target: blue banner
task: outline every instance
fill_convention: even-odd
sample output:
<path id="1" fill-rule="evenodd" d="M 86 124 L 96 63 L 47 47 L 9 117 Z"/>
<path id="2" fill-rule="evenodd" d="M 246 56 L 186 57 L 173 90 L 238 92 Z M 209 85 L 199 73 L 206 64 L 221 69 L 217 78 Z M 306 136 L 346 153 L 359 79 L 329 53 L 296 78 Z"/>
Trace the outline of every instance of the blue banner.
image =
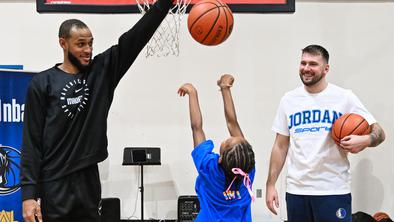
<path id="1" fill-rule="evenodd" d="M 24 109 L 25 105 L 24 102 L 28 84 L 33 75 L 31 73 L 20 71 L 4 71 L 0 70 L 0 222 L 23 222 L 21 196 L 19 175 L 20 155 L 20 151 L 22 140 L 22 134 Z"/>

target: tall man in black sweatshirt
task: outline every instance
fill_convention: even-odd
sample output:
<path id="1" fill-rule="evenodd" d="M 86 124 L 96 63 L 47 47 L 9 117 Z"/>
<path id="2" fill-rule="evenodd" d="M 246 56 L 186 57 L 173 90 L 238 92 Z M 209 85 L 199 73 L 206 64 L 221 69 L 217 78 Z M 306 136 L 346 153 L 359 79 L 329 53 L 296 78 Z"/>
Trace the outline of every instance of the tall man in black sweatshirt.
<path id="1" fill-rule="evenodd" d="M 107 158 L 107 116 L 113 99 L 114 91 L 117 85 L 167 14 L 172 5 L 172 0 L 159 0 L 140 20 L 137 24 L 119 38 L 118 43 L 92 59 L 92 51 L 93 37 L 88 27 L 81 21 L 74 19 L 64 21 L 59 29 L 59 41 L 64 53 L 64 61 L 47 70 L 35 75 L 30 83 L 26 100 L 21 161 L 21 180 L 23 204 L 23 216 L 26 222 L 42 221 L 47 222 L 69 222 L 73 221 L 90 222 L 99 222 L 99 208 L 101 197 L 101 188 L 97 164 Z M 39 197 L 41 204 L 36 201 Z"/>

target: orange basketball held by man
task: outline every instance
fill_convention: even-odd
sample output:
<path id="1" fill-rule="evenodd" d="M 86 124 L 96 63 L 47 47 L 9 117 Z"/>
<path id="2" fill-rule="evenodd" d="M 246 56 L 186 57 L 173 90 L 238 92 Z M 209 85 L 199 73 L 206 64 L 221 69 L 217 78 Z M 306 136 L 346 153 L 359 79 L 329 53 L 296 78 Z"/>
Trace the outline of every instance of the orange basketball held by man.
<path id="1" fill-rule="evenodd" d="M 366 135 L 370 133 L 370 127 L 368 123 L 361 115 L 354 113 L 346 113 L 336 120 L 332 126 L 331 135 L 335 142 L 339 145 L 341 140 L 350 135 Z"/>

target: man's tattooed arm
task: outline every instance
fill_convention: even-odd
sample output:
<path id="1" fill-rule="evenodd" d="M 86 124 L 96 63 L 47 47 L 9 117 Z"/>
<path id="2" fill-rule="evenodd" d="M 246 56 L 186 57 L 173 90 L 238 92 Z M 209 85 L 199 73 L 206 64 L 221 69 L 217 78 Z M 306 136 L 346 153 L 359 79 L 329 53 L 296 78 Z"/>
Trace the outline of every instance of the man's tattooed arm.
<path id="1" fill-rule="evenodd" d="M 371 125 L 371 133 L 369 134 L 370 138 L 370 147 L 375 147 L 382 143 L 385 139 L 385 134 L 383 130 L 379 124 L 377 123 L 375 123 Z"/>

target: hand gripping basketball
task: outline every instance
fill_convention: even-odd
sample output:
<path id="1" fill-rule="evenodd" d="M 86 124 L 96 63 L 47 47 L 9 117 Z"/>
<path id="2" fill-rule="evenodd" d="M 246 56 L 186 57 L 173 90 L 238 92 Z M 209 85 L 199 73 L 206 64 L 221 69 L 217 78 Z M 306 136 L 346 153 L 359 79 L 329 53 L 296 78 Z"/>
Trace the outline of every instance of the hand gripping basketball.
<path id="1" fill-rule="evenodd" d="M 346 113 L 343 115 L 335 121 L 332 127 L 331 131 L 331 135 L 335 142 L 338 144 L 340 143 L 340 140 L 347 136 L 352 135 L 365 135 L 370 133 L 370 127 L 367 121 L 361 116 L 357 114 L 353 113 Z"/>

